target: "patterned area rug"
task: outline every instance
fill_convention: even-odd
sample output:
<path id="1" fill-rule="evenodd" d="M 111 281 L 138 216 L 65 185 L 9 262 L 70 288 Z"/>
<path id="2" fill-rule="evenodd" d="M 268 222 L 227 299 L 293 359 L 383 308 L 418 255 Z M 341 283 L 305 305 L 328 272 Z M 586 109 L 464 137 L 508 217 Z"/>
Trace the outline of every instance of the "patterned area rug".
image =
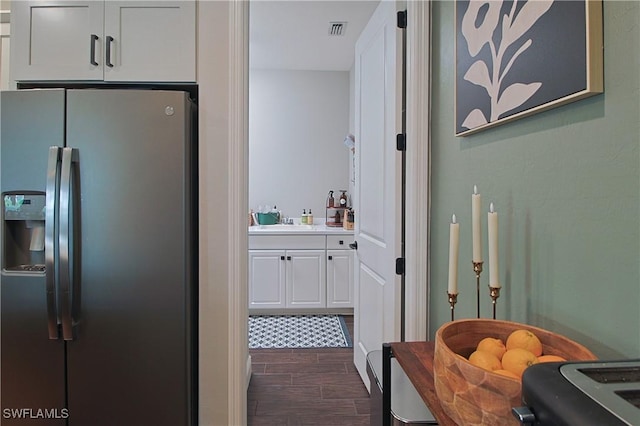
<path id="1" fill-rule="evenodd" d="M 352 342 L 343 317 L 336 315 L 278 315 L 276 316 L 250 316 L 248 325 L 249 333 L 249 348 L 253 349 L 260 348 L 307 348 L 330 347 L 352 347 Z"/>

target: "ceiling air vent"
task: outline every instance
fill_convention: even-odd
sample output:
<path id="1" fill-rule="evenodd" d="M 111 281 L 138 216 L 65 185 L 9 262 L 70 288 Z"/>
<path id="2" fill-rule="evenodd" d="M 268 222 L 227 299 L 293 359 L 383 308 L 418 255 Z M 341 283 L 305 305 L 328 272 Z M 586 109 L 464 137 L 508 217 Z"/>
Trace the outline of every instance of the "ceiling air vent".
<path id="1" fill-rule="evenodd" d="M 329 28 L 328 32 L 330 36 L 343 36 L 346 30 L 347 22 L 330 22 L 329 24 Z"/>

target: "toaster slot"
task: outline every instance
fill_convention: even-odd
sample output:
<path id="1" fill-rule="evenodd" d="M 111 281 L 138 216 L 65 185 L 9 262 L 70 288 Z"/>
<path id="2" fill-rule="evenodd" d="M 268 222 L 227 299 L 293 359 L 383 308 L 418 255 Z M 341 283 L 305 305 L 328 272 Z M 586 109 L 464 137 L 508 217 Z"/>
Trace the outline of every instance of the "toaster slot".
<path id="1" fill-rule="evenodd" d="M 636 407 L 640 409 L 640 390 L 622 390 L 620 391 L 615 391 L 616 394 L 622 398 Z"/>
<path id="2" fill-rule="evenodd" d="M 605 367 L 601 368 L 580 368 L 577 370 L 596 382 L 605 384 L 620 383 L 631 383 L 640 382 L 640 367 Z"/>

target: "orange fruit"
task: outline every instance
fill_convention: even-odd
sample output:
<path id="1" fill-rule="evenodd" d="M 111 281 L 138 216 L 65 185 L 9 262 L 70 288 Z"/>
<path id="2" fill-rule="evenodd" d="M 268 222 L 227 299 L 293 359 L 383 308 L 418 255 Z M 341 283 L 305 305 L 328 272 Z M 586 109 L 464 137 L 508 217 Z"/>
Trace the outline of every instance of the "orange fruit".
<path id="1" fill-rule="evenodd" d="M 508 350 L 516 348 L 519 348 L 527 350 L 535 355 L 536 357 L 542 355 L 542 344 L 536 335 L 528 330 L 523 329 L 519 329 L 512 332 L 508 337 L 506 343 L 506 349 Z"/>
<path id="2" fill-rule="evenodd" d="M 513 349 L 508 349 L 503 356 L 502 363 L 503 369 L 507 370 L 513 373 L 518 377 L 521 378 L 525 369 L 531 365 L 539 363 L 537 356 L 525 349 L 519 348 L 515 348 Z"/>
<path id="3" fill-rule="evenodd" d="M 566 359 L 560 356 L 554 355 L 543 355 L 538 357 L 538 362 L 542 363 L 543 362 L 562 362 L 567 361 Z"/>
<path id="4" fill-rule="evenodd" d="M 490 371 L 501 369 L 502 367 L 500 360 L 493 354 L 489 352 L 481 351 L 476 351 L 471 354 L 468 361 L 477 366 Z"/>
<path id="5" fill-rule="evenodd" d="M 505 346 L 501 339 L 498 338 L 486 337 L 479 342 L 477 346 L 476 350 L 489 352 L 494 354 L 498 359 L 501 359 L 503 355 L 506 350 Z"/>
<path id="6" fill-rule="evenodd" d="M 497 370 L 493 370 L 493 373 L 495 373 L 508 377 L 520 380 L 520 377 L 518 376 L 514 373 L 508 370 L 503 369 L 499 369 Z"/>

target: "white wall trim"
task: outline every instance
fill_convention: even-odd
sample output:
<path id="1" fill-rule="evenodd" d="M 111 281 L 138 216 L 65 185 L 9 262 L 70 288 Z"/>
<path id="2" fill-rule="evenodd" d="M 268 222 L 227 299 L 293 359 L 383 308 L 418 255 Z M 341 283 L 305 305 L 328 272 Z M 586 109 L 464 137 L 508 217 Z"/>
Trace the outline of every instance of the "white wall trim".
<path id="1" fill-rule="evenodd" d="M 247 359 L 246 374 L 246 387 L 247 391 L 250 384 L 250 381 L 252 373 L 252 360 L 251 355 L 248 355 Z"/>
<path id="2" fill-rule="evenodd" d="M 228 424 L 236 425 L 247 424 L 247 370 L 250 366 L 247 338 L 247 274 L 248 240 L 247 234 L 248 190 L 248 68 L 249 2 L 234 2 L 229 3 L 229 149 L 228 153 L 229 169 L 229 179 L 228 208 L 229 228 L 228 243 L 229 263 L 228 304 L 229 308 L 228 387 Z"/>
<path id="3" fill-rule="evenodd" d="M 406 322 L 405 337 L 407 341 L 428 339 L 429 270 L 430 184 L 430 45 L 431 1 L 408 1 L 407 7 L 407 138 L 406 239 L 405 243 L 406 269 L 406 299 L 405 314 Z"/>

